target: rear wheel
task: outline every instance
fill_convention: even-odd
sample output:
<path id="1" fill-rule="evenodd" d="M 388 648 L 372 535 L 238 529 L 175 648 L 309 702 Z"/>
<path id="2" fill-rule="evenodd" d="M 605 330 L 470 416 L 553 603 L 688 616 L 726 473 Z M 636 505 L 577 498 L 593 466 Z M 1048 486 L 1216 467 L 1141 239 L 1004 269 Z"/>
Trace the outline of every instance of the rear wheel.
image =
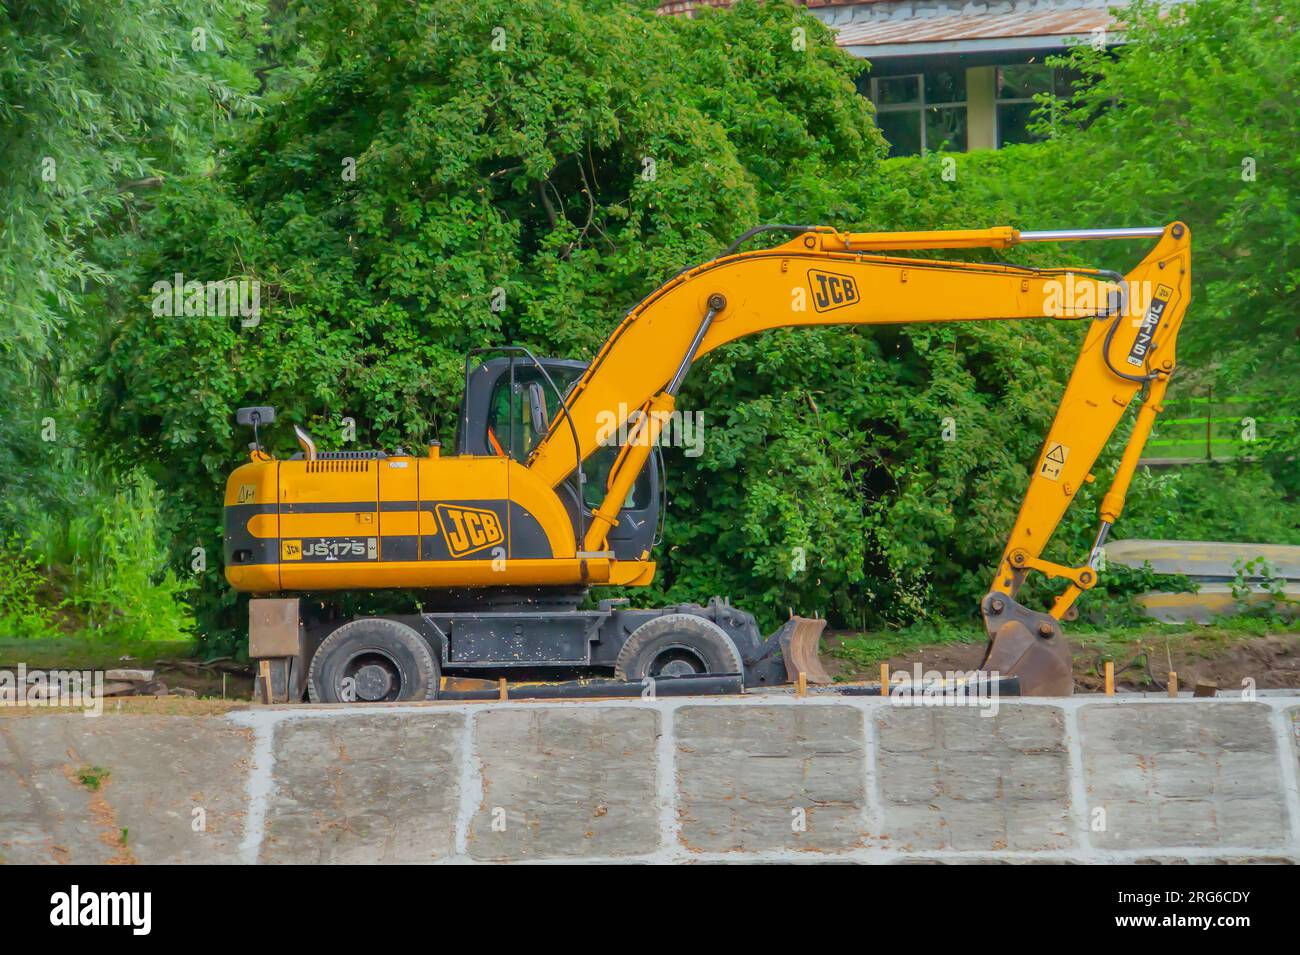
<path id="1" fill-rule="evenodd" d="M 724 630 L 712 621 L 692 614 L 679 613 L 665 615 L 649 620 L 634 631 L 621 649 L 615 664 L 615 676 L 623 681 L 638 681 L 648 678 L 685 676 L 706 674 L 743 673 L 743 664 L 734 643 Z"/>
<path id="2" fill-rule="evenodd" d="M 384 702 L 429 700 L 436 698 L 439 681 L 438 663 L 424 639 L 410 627 L 392 620 L 372 618 L 352 621 L 333 631 L 320 646 L 313 657 L 308 674 L 308 691 L 311 702 Z"/>

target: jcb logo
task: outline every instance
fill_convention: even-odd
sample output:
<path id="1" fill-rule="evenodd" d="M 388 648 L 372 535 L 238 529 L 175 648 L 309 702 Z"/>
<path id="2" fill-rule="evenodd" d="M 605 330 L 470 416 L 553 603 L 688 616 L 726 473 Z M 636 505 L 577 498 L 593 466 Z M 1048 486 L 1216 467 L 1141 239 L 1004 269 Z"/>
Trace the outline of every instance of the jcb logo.
<path id="1" fill-rule="evenodd" d="M 479 551 L 503 541 L 504 536 L 498 516 L 491 510 L 439 503 L 435 509 L 438 524 L 445 538 L 451 556 L 457 558 Z"/>
<path id="2" fill-rule="evenodd" d="M 812 293 L 814 306 L 817 312 L 824 312 L 858 303 L 859 297 L 855 279 L 850 276 L 816 270 L 810 270 L 808 274 L 810 289 Z"/>

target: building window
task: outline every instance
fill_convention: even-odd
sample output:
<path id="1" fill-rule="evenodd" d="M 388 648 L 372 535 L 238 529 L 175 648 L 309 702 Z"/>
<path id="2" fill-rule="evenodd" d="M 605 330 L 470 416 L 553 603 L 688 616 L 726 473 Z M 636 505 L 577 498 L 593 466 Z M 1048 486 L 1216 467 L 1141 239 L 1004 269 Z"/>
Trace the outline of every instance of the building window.
<path id="1" fill-rule="evenodd" d="M 876 107 L 878 126 L 890 146 L 890 156 L 912 155 L 927 151 L 964 151 L 967 147 L 967 119 L 965 71 L 960 69 L 870 79 L 870 96 Z"/>
<path id="2" fill-rule="evenodd" d="M 1078 77 L 1077 71 L 1052 68 L 1041 64 L 1021 64 L 998 67 L 996 71 L 996 142 L 998 149 L 1006 145 L 1039 141 L 1044 137 L 1030 130 L 1035 120 L 1034 113 L 1038 106 L 1034 99 L 1037 94 L 1050 93 L 1063 97 L 1070 97 L 1073 83 Z"/>

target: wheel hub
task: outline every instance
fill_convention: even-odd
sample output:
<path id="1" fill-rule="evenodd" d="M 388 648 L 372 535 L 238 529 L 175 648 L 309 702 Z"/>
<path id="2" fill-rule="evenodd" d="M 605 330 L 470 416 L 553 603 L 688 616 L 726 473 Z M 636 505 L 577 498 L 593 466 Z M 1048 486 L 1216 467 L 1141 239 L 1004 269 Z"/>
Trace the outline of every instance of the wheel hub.
<path id="1" fill-rule="evenodd" d="M 377 663 L 369 663 L 359 667 L 354 676 L 357 699 L 369 702 L 381 701 L 390 693 L 393 687 L 393 678 L 391 673 L 384 667 Z"/>
<path id="2" fill-rule="evenodd" d="M 689 676 L 707 672 L 707 666 L 692 649 L 680 645 L 664 648 L 653 660 L 649 668 L 649 675 L 655 677 L 676 677 Z"/>

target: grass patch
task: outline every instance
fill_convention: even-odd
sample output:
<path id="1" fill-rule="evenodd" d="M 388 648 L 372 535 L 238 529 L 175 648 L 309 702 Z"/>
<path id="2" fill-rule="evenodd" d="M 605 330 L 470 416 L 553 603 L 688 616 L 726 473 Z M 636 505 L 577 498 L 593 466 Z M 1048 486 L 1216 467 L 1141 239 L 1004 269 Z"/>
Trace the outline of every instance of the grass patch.
<path id="1" fill-rule="evenodd" d="M 109 641 L 86 636 L 61 636 L 38 639 L 0 639 L 0 667 L 13 667 L 22 662 L 30 669 L 109 669 L 136 663 L 148 663 L 159 660 L 192 659 L 196 653 L 196 642 L 190 638 L 167 641 Z"/>
<path id="2" fill-rule="evenodd" d="M 890 659 L 924 647 L 946 644 L 982 642 L 986 639 L 982 631 L 975 628 L 950 625 L 920 624 L 897 630 L 875 631 L 842 635 L 837 645 L 831 649 L 831 654 L 855 667 L 868 668 Z"/>
<path id="3" fill-rule="evenodd" d="M 111 775 L 110 770 L 97 766 L 84 766 L 77 770 L 75 774 L 78 781 L 82 786 L 91 791 L 98 791 Z"/>
<path id="4" fill-rule="evenodd" d="M 1066 636 L 1080 653 L 1094 655 L 1103 661 L 1109 657 L 1121 665 L 1141 653 L 1148 653 L 1153 664 L 1178 647 L 1207 658 L 1233 645 L 1263 636 L 1295 632 L 1298 624 L 1277 618 L 1243 615 L 1219 618 L 1209 625 L 1185 624 L 1165 624 L 1148 620 L 1140 624 L 1106 627 L 1076 621 L 1065 625 Z M 828 653 L 858 669 L 869 670 L 886 661 L 926 648 L 949 644 L 984 643 L 987 638 L 979 624 L 960 625 L 943 623 L 914 625 L 903 629 L 840 634 Z"/>

